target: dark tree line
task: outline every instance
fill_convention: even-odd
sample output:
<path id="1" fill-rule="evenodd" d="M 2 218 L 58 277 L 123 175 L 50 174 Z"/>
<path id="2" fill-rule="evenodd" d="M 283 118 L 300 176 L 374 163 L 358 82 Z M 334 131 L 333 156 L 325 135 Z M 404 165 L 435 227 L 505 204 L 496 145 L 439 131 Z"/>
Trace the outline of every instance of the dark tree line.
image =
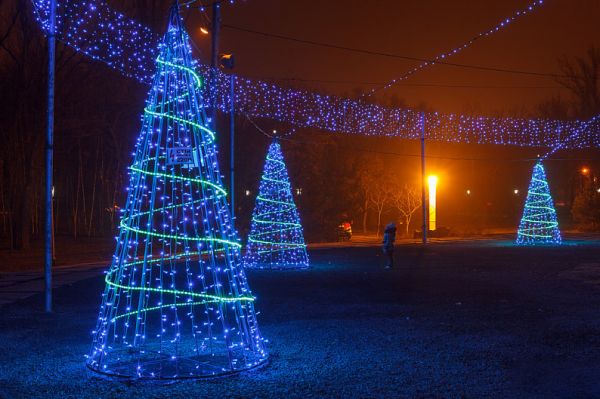
<path id="1" fill-rule="evenodd" d="M 123 77 L 100 63 L 93 62 L 59 43 L 57 50 L 57 65 L 55 135 L 55 228 L 58 235 L 79 236 L 112 236 L 117 225 L 128 179 L 127 168 L 132 159 L 131 152 L 140 129 L 140 117 L 148 87 Z M 28 249 L 32 239 L 40 238 L 44 216 L 44 142 L 46 123 L 46 77 L 47 51 L 45 39 L 37 25 L 28 0 L 5 0 L 0 3 L 0 130 L 2 141 L 0 148 L 0 235 L 6 248 Z M 293 136 L 294 141 L 283 141 L 283 146 L 294 188 L 303 189 L 296 196 L 309 241 L 334 238 L 338 223 L 345 219 L 353 220 L 355 230 L 376 229 L 383 216 L 411 222 L 406 212 L 416 208 L 415 188 L 400 178 L 389 178 L 386 162 L 379 154 L 343 149 L 349 146 L 366 148 L 365 139 L 301 130 Z M 240 115 L 236 121 L 236 170 L 237 226 L 243 235 L 248 225 L 269 139 Z M 550 117 L 586 117 L 599 113 L 598 78 L 599 51 L 593 47 L 585 57 L 560 62 L 566 77 L 562 83 L 573 93 L 569 100 L 556 98 L 541 106 L 540 113 Z M 113 3 L 123 11 L 160 32 L 164 31 L 169 0 L 128 0 Z M 227 115 L 221 115 L 218 124 L 221 165 L 226 184 L 228 157 Z M 274 128 L 286 132 L 289 128 L 266 121 L 256 121 L 268 132 Z M 384 101 L 391 106 L 404 105 L 402 100 L 393 96 Z"/>
<path id="2" fill-rule="evenodd" d="M 59 234 L 86 235 L 98 235 L 110 232 L 115 223 L 114 204 L 121 202 L 124 175 L 134 137 L 126 133 L 136 129 L 139 122 L 139 112 L 135 104 L 142 104 L 145 87 L 123 78 L 99 63 L 93 62 L 59 43 L 57 47 L 56 76 L 55 151 L 55 229 Z M 43 223 L 44 150 L 46 119 L 47 43 L 35 19 L 30 0 L 6 0 L 0 3 L 0 126 L 2 145 L 0 149 L 0 232 L 11 249 L 26 249 L 30 247 L 30 240 L 39 236 Z M 146 23 L 157 25 L 167 1 L 122 1 L 123 9 L 138 12 L 135 16 Z"/>

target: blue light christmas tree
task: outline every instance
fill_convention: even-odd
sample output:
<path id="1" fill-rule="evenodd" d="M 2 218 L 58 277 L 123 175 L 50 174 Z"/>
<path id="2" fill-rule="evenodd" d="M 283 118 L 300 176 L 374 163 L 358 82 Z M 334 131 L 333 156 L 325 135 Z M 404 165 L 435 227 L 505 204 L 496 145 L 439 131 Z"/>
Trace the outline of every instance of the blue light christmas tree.
<path id="1" fill-rule="evenodd" d="M 522 245 L 560 244 L 562 240 L 552 197 L 549 188 L 544 168 L 540 160 L 534 166 L 532 178 L 528 191 L 522 218 L 519 226 L 516 243 Z"/>
<path id="2" fill-rule="evenodd" d="M 195 71 L 188 39 L 176 6 L 171 11 L 168 30 L 159 48 L 154 81 L 144 110 L 143 125 L 137 142 L 134 161 L 130 169 L 130 183 L 112 263 L 105 277 L 106 286 L 87 364 L 90 369 L 107 375 L 144 379 L 202 378 L 233 373 L 257 367 L 265 363 L 268 355 L 257 324 L 253 303 L 255 299 L 249 288 L 241 261 L 239 238 L 232 226 L 216 156 L 215 133 L 208 128 L 201 93 L 202 79 Z"/>
<path id="3" fill-rule="evenodd" d="M 271 269 L 296 269 L 309 267 L 308 257 L 299 215 L 295 204 L 287 171 L 280 145 L 278 141 L 274 140 L 268 151 L 251 223 L 251 229 L 248 238 L 247 250 L 244 260 L 245 266 L 250 268 Z"/>

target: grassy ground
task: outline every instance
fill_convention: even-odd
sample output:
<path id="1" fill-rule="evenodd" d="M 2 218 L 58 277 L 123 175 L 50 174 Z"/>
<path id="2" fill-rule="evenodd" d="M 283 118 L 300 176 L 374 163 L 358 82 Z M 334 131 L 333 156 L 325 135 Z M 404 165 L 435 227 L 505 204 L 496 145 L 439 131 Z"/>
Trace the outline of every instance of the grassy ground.
<path id="1" fill-rule="evenodd" d="M 3 308 L 0 316 L 0 398 L 64 398 L 133 397 L 206 398 L 441 397 L 499 397 L 580 398 L 600 397 L 600 283 L 600 245 L 583 242 L 558 248 L 518 248 L 494 241 L 474 243 L 437 243 L 424 250 L 415 245 L 404 245 L 397 250 L 398 269 L 384 271 L 378 247 L 319 249 L 311 252 L 312 270 L 291 272 L 249 272 L 250 284 L 256 296 L 262 335 L 269 339 L 270 362 L 267 368 L 233 377 L 208 381 L 190 381 L 164 385 L 153 383 L 126 384 L 98 378 L 86 371 L 83 358 L 90 348 L 90 331 L 95 324 L 103 283 L 101 275 L 55 291 L 57 312 L 49 316 L 39 312 L 42 298 L 36 297 Z"/>

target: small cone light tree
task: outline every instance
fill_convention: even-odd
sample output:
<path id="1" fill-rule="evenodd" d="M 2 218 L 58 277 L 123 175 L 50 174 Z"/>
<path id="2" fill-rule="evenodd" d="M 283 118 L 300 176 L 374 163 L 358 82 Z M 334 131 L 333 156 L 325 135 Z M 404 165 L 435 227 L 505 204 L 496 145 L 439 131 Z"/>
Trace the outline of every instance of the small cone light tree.
<path id="1" fill-rule="evenodd" d="M 253 304 L 254 298 L 250 290 L 241 264 L 240 243 L 233 229 L 217 162 L 214 132 L 208 128 L 201 94 L 202 78 L 195 73 L 188 39 L 176 6 L 171 11 L 168 30 L 159 48 L 154 81 L 144 110 L 143 125 L 137 142 L 134 161 L 131 167 L 127 201 L 123 211 L 113 259 L 105 278 L 106 285 L 87 366 L 94 371 L 113 376 L 143 379 L 203 378 L 233 373 L 259 366 L 267 361 L 267 353 L 257 323 Z"/>
<path id="2" fill-rule="evenodd" d="M 310 267 L 300 219 L 294 200 L 286 166 L 279 142 L 275 140 L 269 147 L 251 223 L 251 229 L 248 238 L 247 250 L 244 260 L 245 266 L 250 268 L 271 269 L 296 269 Z"/>
<path id="3" fill-rule="evenodd" d="M 561 236 L 553 201 L 549 188 L 544 168 L 540 160 L 534 166 L 532 178 L 528 191 L 522 218 L 519 226 L 516 244 L 521 245 L 561 244 Z"/>

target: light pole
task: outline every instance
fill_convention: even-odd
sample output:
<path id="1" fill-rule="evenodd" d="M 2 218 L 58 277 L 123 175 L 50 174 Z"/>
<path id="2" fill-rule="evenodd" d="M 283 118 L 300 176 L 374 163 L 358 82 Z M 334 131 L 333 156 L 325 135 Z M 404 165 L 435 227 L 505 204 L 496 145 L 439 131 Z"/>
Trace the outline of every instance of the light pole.
<path id="1" fill-rule="evenodd" d="M 425 244 L 427 243 L 427 209 L 426 198 L 425 175 L 425 120 L 424 111 L 421 114 L 421 190 L 422 212 L 422 243 Z"/>
<path id="2" fill-rule="evenodd" d="M 54 119 L 54 98 L 55 66 L 56 0 L 51 0 L 50 5 L 50 16 L 48 36 L 48 75 L 47 98 L 47 124 L 45 150 L 46 171 L 45 202 L 45 229 L 44 252 L 44 271 L 45 293 L 45 312 L 52 312 L 52 273 L 53 251 L 53 151 Z"/>
<path id="3" fill-rule="evenodd" d="M 216 132 L 217 104 L 217 92 L 216 88 L 218 55 L 219 49 L 219 37 L 221 20 L 220 13 L 220 1 L 214 1 L 212 5 L 211 53 L 211 68 L 210 85 L 211 85 L 209 93 L 211 94 L 211 129 Z"/>
<path id="4" fill-rule="evenodd" d="M 232 227 L 234 227 L 235 204 L 234 175 L 235 168 L 234 161 L 234 154 L 235 146 L 234 148 L 235 139 L 234 135 L 235 119 L 234 121 L 235 113 L 235 77 L 231 72 L 230 77 L 230 199 L 231 219 Z M 232 54 L 222 54 L 220 57 L 220 64 L 222 68 L 232 70 L 234 67 L 234 58 Z"/>

